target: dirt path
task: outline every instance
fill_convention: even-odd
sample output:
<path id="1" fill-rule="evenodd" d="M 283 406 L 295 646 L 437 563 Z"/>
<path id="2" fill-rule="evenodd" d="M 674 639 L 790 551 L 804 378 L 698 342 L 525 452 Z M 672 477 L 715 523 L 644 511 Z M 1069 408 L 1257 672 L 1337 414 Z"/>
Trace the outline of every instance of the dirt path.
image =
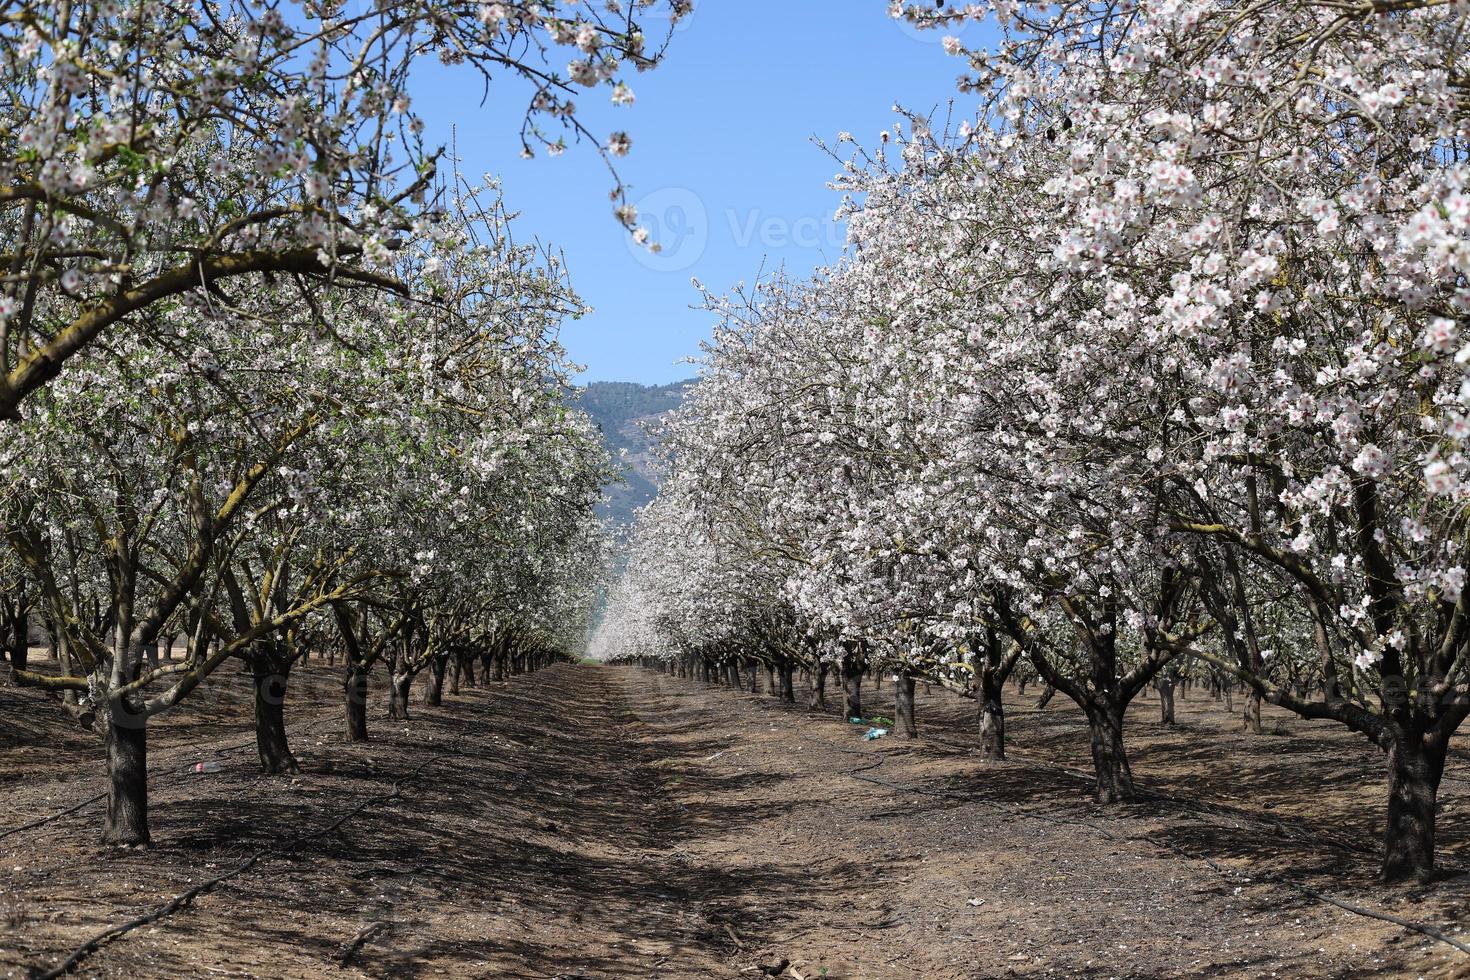
<path id="1" fill-rule="evenodd" d="M 1263 877 L 1282 873 L 1350 900 L 1444 918 L 1465 904 L 1465 886 L 1447 882 L 1430 894 L 1376 893 L 1365 873 L 1372 860 L 1331 843 L 1354 827 L 1316 827 L 1233 810 L 1202 811 L 1156 802 L 1124 810 L 1092 808 L 1079 781 L 1056 767 L 1066 715 L 1016 713 L 1012 737 L 1034 757 L 986 768 L 963 749 L 965 732 L 952 694 L 921 699 L 921 718 L 938 741 L 863 743 L 860 729 L 824 715 L 632 669 L 563 667 L 462 695 L 405 723 L 373 717 L 374 743 L 349 745 L 314 717 L 292 731 L 305 772 L 298 778 L 260 778 L 247 751 L 223 755 L 219 774 L 156 781 L 153 852 L 120 855 L 95 848 L 96 814 L 84 812 L 0 840 L 0 890 L 22 921 L 0 933 L 0 976 L 53 964 L 79 943 L 263 852 L 262 860 L 179 911 L 105 946 L 85 961 L 85 976 L 647 978 L 760 977 L 759 966 L 789 960 L 801 977 L 882 978 L 1458 975 L 1470 958 L 1395 927 L 1338 911 Z M 64 806 L 95 791 L 95 747 L 64 743 L 76 766 L 50 780 L 8 783 L 1 831 Z M 1183 750 L 1139 734 L 1131 739 L 1173 790 L 1166 764 Z M 36 750 L 0 746 L 0 761 L 30 760 Z M 210 732 L 210 746 L 242 741 Z"/>
<path id="2" fill-rule="evenodd" d="M 1034 759 L 987 766 L 945 744 L 862 741 L 861 730 L 832 718 L 671 678 L 630 675 L 624 689 L 663 740 L 682 798 L 745 811 L 742 821 L 707 826 L 687 852 L 693 861 L 715 860 L 773 877 L 763 908 L 749 907 L 745 963 L 790 959 L 805 976 L 962 978 L 1018 976 L 1132 977 L 1458 975 L 1470 958 L 1392 926 L 1346 913 L 1259 878 L 1281 870 L 1279 831 L 1262 829 L 1233 814 L 1172 813 L 1156 803 L 1126 809 L 1094 807 L 1086 798 L 1087 783 Z M 1371 905 L 1379 897 L 1367 876 L 1345 883 L 1333 872 L 1348 863 L 1340 851 L 1319 841 L 1293 844 L 1294 865 L 1323 867 L 1299 880 Z M 941 692 L 929 700 L 928 729 L 954 739 L 954 697 Z M 686 767 L 684 761 L 715 745 L 724 753 Z M 1211 857 L 1225 874 L 1179 851 Z"/>

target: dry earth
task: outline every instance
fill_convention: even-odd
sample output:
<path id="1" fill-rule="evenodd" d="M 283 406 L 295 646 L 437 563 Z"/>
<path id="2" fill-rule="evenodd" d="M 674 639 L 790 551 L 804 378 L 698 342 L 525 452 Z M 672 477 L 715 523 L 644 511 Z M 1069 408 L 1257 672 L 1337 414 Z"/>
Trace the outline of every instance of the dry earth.
<path id="1" fill-rule="evenodd" d="M 89 799 L 100 790 L 100 747 L 32 693 L 0 688 L 0 977 L 47 969 L 103 928 L 132 919 L 259 855 L 246 869 L 173 913 L 106 943 L 78 966 L 77 975 L 104 977 L 327 977 L 688 978 L 752 976 L 788 960 L 786 976 L 816 978 L 1470 976 L 1470 956 L 1404 928 L 1327 905 L 1302 889 L 1429 924 L 1458 937 L 1470 875 L 1455 875 L 1429 888 L 1382 889 L 1373 882 L 1382 783 L 1377 750 L 1333 727 L 1272 714 L 1273 736 L 1244 736 L 1222 706 L 1197 695 L 1179 702 L 1179 726 L 1158 726 L 1151 701 L 1135 707 L 1128 738 L 1144 803 L 1100 809 L 1087 799 L 1086 742 L 1079 714 L 1060 698 L 1038 712 L 1034 690 L 1009 696 L 1012 760 L 987 766 L 974 755 L 970 705 L 939 689 L 919 697 L 921 740 L 862 741 L 863 726 L 752 696 L 628 668 L 564 666 L 461 694 L 396 725 L 375 714 L 370 745 L 343 742 L 328 669 L 312 664 L 292 682 L 306 708 L 287 702 L 302 775 L 267 779 L 256 772 L 241 679 L 156 726 L 151 748 L 154 849 L 119 853 L 96 847 L 100 802 L 28 830 L 14 829 Z M 1467 771 L 1457 756 L 1443 792 L 1444 855 L 1451 868 L 1470 867 Z M 874 713 L 892 714 L 889 688 L 868 694 Z M 189 773 L 204 758 L 221 763 L 217 774 Z"/>

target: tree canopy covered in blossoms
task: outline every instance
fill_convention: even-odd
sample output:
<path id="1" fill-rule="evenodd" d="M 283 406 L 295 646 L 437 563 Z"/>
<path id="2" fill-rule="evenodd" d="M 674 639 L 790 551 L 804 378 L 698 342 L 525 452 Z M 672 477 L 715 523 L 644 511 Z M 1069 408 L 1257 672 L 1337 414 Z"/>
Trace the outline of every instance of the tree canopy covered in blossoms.
<path id="1" fill-rule="evenodd" d="M 495 180 L 472 181 L 426 137 L 409 92 L 415 67 L 432 58 L 483 82 L 485 98 L 522 103 L 522 125 L 507 136 L 523 155 L 556 154 L 581 141 L 609 163 L 613 217 L 650 248 L 612 163 L 632 145 L 626 132 L 592 133 L 581 120 L 577 97 L 633 102 L 632 76 L 659 64 L 668 37 L 644 34 L 646 17 L 670 30 L 692 7 L 687 0 L 636 0 L 625 4 L 541 3 L 109 2 L 17 5 L 0 20 L 0 214 L 5 241 L 0 298 L 0 500 L 11 668 L 18 683 L 42 688 L 106 742 L 110 785 L 105 842 L 147 844 L 147 721 L 178 706 L 227 663 L 243 661 L 255 679 L 258 751 L 266 772 L 296 771 L 281 712 L 290 668 L 310 652 L 341 651 L 348 737 L 365 740 L 367 675 L 385 663 L 394 718 L 408 713 L 408 684 L 426 672 L 431 705 L 477 661 L 501 674 L 542 664 L 581 645 L 607 558 L 608 533 L 593 511 L 613 466 L 593 424 L 574 404 L 573 369 L 556 337 L 562 320 L 585 312 L 558 253 L 515 231 Z M 29 624 L 43 623 L 61 670 L 29 669 Z"/>
<path id="2" fill-rule="evenodd" d="M 0 25 L 1 218 L 8 243 L 0 302 L 0 413 L 11 414 L 85 346 L 117 328 L 146 330 L 152 309 L 245 276 L 273 273 L 316 284 L 346 282 L 409 293 L 390 267 L 405 238 L 426 235 L 446 208 L 435 183 L 443 148 L 427 144 L 408 89 L 413 67 L 429 57 L 477 75 L 498 100 L 523 99 L 525 118 L 516 137 L 524 154 L 557 153 L 581 139 L 610 161 L 629 152 L 627 133 L 591 134 L 579 118 L 575 96 L 601 89 L 618 105 L 635 98 L 627 76 L 656 66 L 667 38 L 645 36 L 640 19 L 655 13 L 670 26 L 692 8 L 688 0 L 639 0 L 611 8 L 577 2 L 347 4 L 333 0 L 296 5 L 258 0 L 194 3 L 148 1 L 20 5 Z M 637 219 L 613 174 L 617 218 L 633 229 Z"/>
<path id="3" fill-rule="evenodd" d="M 0 11 L 0 778 L 21 802 L 0 833 L 4 969 L 61 977 L 129 932 L 147 935 L 160 971 L 318 976 L 383 943 L 386 969 L 449 976 L 860 976 L 1040 974 L 1038 908 L 1051 900 L 1076 973 L 1360 972 L 1357 940 L 1377 967 L 1390 924 L 1470 954 L 1455 933 L 1320 892 L 1355 874 L 1421 905 L 1460 849 L 1454 746 L 1470 702 L 1470 7 L 1446 0 L 895 0 L 785 12 L 726 5 L 687 69 L 724 102 L 684 90 L 664 121 L 691 174 L 635 198 L 622 172 L 635 138 L 620 124 L 694 11 L 691 0 L 63 0 Z M 736 63 L 772 92 L 785 87 L 778 52 L 817 24 L 854 74 L 883 62 L 878 28 L 955 68 L 932 102 L 880 106 L 881 133 L 819 136 L 827 205 L 846 240 L 810 265 L 707 286 L 714 257 L 768 247 L 798 261 L 822 250 L 811 216 L 785 216 L 770 132 L 726 117 L 746 94 L 717 58 L 747 23 L 764 33 Z M 672 268 L 698 269 L 696 310 L 710 326 L 693 381 L 581 389 L 569 324 L 627 293 L 644 330 Z M 537 192 L 460 153 L 430 118 L 527 159 L 582 152 L 593 171 L 594 219 L 630 254 L 565 254 L 531 226 Z M 290 857 L 292 872 L 219 915 L 215 944 L 142 931 L 263 865 Z M 1328 954 L 1279 901 L 1286 894 L 1378 921 Z M 1114 970 L 1110 957 L 1167 934 L 1168 956 Z M 801 93 L 827 117 L 872 79 L 837 78 L 851 93 Z M 544 189 L 558 220 L 586 219 L 551 174 Z M 629 521 L 608 489 L 622 480 L 646 502 Z M 1274 815 L 1263 786 L 1299 776 Z M 718 194 L 769 193 L 742 215 Z M 1207 686 L 1214 711 L 1174 707 Z M 99 822 L 102 849 L 64 821 Z"/>
<path id="4" fill-rule="evenodd" d="M 1389 786 L 1384 876 L 1427 876 L 1434 867 L 1435 798 L 1450 738 L 1470 711 L 1464 502 L 1470 486 L 1470 337 L 1460 336 L 1470 297 L 1463 12 L 1447 3 L 1166 2 L 893 4 L 892 15 L 941 31 L 985 19 L 1000 38 L 984 50 L 944 41 L 963 67 L 959 101 L 975 113 L 944 122 L 908 112 L 868 150 L 847 134 L 835 147 L 850 243 L 842 260 L 801 282 L 778 276 L 745 293 L 705 296 L 719 323 L 689 401 L 667 427 L 670 479 L 635 531 L 631 564 L 596 643 L 610 656 L 659 656 L 709 665 L 757 661 L 819 669 L 840 662 L 850 683 L 868 665 L 973 689 L 996 755 L 1003 751 L 999 680 L 1019 664 L 1077 703 L 1089 722 L 1099 801 L 1133 797 L 1122 719 L 1131 699 L 1188 663 L 1246 683 L 1245 725 L 1259 727 L 1261 701 L 1347 726 L 1384 750 Z"/>

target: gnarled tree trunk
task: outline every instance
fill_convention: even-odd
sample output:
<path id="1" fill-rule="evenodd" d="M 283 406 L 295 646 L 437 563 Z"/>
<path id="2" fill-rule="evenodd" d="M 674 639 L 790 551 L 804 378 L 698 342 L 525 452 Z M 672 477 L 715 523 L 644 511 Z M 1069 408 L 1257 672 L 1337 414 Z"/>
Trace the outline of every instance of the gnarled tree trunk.
<path id="1" fill-rule="evenodd" d="M 861 664 L 851 657 L 845 657 L 842 667 L 846 718 L 862 718 L 861 690 L 863 675 L 863 669 Z"/>
<path id="2" fill-rule="evenodd" d="M 828 665 L 824 663 L 818 663 L 814 668 L 812 674 L 812 685 L 810 693 L 809 708 L 820 710 L 826 707 L 825 693 L 826 681 L 829 669 Z"/>
<path id="3" fill-rule="evenodd" d="M 262 769 L 268 774 L 295 773 L 300 770 L 289 746 L 284 719 L 284 703 L 287 686 L 287 675 L 263 653 L 254 653 L 250 657 L 255 696 L 254 704 L 257 751 Z"/>
<path id="4" fill-rule="evenodd" d="M 915 694 L 915 679 L 904 672 L 897 676 L 895 687 L 895 705 L 896 729 L 907 738 L 917 738 L 914 698 Z"/>
<path id="5" fill-rule="evenodd" d="M 19 609 L 13 622 L 13 632 L 10 657 L 12 666 L 18 670 L 28 670 L 29 630 L 29 617 L 27 609 L 23 604 Z"/>
<path id="6" fill-rule="evenodd" d="M 1243 729 L 1254 734 L 1262 734 L 1262 695 L 1257 691 L 1253 689 L 1248 691 L 1244 706 L 1242 722 Z"/>
<path id="7" fill-rule="evenodd" d="M 1003 680 L 997 671 L 982 668 L 976 693 L 978 721 L 982 758 L 988 761 L 1005 760 L 1005 729 L 1003 699 Z"/>
<path id="8" fill-rule="evenodd" d="M 1160 698 L 1161 724 L 1170 725 L 1175 724 L 1175 685 L 1176 681 L 1173 671 L 1165 668 L 1158 676 L 1155 682 Z"/>
<path id="9" fill-rule="evenodd" d="M 389 718 L 397 720 L 407 720 L 409 716 L 408 705 L 412 675 L 405 671 L 390 670 L 389 681 Z"/>
<path id="10" fill-rule="evenodd" d="M 987 630 L 984 636 L 975 635 L 970 638 L 969 644 L 973 652 L 972 667 L 974 673 L 978 723 L 982 756 L 987 761 L 999 761 L 1005 759 L 1005 732 L 1003 698 L 1005 684 L 1021 655 L 1021 647 L 1013 646 L 1009 654 L 1004 654 L 1001 638 L 995 630 Z"/>
<path id="11" fill-rule="evenodd" d="M 433 707 L 441 706 L 442 702 L 443 691 L 447 662 L 443 656 L 436 656 L 428 663 L 428 674 L 423 698 L 425 705 Z"/>
<path id="12" fill-rule="evenodd" d="M 1381 876 L 1384 881 L 1428 880 L 1434 873 L 1437 795 L 1445 759 L 1445 748 L 1426 744 L 1422 738 L 1412 734 L 1409 738 L 1391 740 L 1387 753 L 1388 802 Z"/>
<path id="13" fill-rule="evenodd" d="M 147 761 L 147 718 L 125 699 L 115 699 L 111 703 L 102 722 L 106 727 L 104 734 L 109 785 L 102 844 L 118 846 L 145 846 L 151 843 L 148 821 Z"/>
<path id="14" fill-rule="evenodd" d="M 1095 800 L 1100 803 L 1130 802 L 1134 797 L 1134 786 L 1123 740 L 1123 709 L 1110 704 L 1099 703 L 1087 706 L 1086 712 L 1089 724 L 1092 755 L 1095 772 Z"/>
<path id="15" fill-rule="evenodd" d="M 367 673 L 355 665 L 350 664 L 345 672 L 344 685 L 347 730 L 346 735 L 349 742 L 368 742 L 368 734 L 366 714 L 368 687 Z"/>

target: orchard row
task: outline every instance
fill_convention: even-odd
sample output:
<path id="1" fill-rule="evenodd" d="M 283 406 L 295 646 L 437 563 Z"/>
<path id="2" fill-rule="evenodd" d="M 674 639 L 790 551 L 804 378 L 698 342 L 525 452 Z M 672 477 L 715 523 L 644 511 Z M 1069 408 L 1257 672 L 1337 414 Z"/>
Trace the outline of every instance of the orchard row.
<path id="1" fill-rule="evenodd" d="M 344 728 L 351 739 L 368 738 L 364 701 L 370 672 L 387 672 L 394 714 L 406 709 L 408 684 L 427 670 L 432 689 L 478 661 L 493 671 L 536 667 L 582 645 L 607 553 L 607 532 L 593 512 L 613 468 L 594 425 L 575 405 L 571 366 L 556 339 L 560 323 L 584 312 L 557 253 L 516 237 L 494 181 L 472 180 L 425 142 L 409 84 L 418 63 L 431 57 L 528 106 L 517 142 L 526 155 L 586 139 L 610 162 L 630 145 L 624 132 L 596 137 L 580 122 L 573 95 L 601 90 L 618 106 L 634 99 L 625 75 L 657 65 L 663 38 L 646 38 L 637 20 L 652 15 L 668 29 L 690 9 L 687 0 L 626 4 L 621 12 L 579 2 L 371 4 L 112 0 L 15 5 L 0 22 L 0 528 L 0 587 L 14 680 L 41 690 L 105 741 L 110 784 L 104 843 L 147 844 L 147 725 L 180 705 L 227 664 L 245 664 L 255 680 L 257 745 L 266 772 L 294 769 L 281 708 L 292 665 L 314 651 L 344 658 Z M 55 659 L 34 663 L 26 650 L 32 633 L 49 636 Z M 615 217 L 637 231 L 618 185 Z"/>
<path id="2" fill-rule="evenodd" d="M 846 134 L 837 145 L 851 241 L 842 261 L 803 281 L 778 277 L 748 291 L 706 297 L 719 322 L 697 386 L 665 429 L 671 476 L 636 528 L 629 564 L 595 644 L 600 656 L 665 659 L 704 673 L 755 660 L 779 671 L 838 669 L 850 681 L 871 668 L 957 686 L 977 695 L 992 754 L 1002 752 L 1002 682 L 1019 664 L 1074 701 L 1088 721 L 1099 802 L 1133 795 L 1123 719 L 1131 700 L 1187 665 L 1246 685 L 1245 725 L 1258 728 L 1262 701 L 1360 732 L 1383 750 L 1388 781 L 1384 877 L 1428 877 L 1434 870 L 1436 795 L 1450 740 L 1470 711 L 1466 501 L 1470 499 L 1470 336 L 1470 244 L 1463 17 L 1446 4 L 1190 2 L 920 5 L 899 12 L 938 29 L 987 17 L 1000 38 L 985 52 L 947 38 L 978 111 L 940 123 L 915 113 L 867 151 Z"/>

